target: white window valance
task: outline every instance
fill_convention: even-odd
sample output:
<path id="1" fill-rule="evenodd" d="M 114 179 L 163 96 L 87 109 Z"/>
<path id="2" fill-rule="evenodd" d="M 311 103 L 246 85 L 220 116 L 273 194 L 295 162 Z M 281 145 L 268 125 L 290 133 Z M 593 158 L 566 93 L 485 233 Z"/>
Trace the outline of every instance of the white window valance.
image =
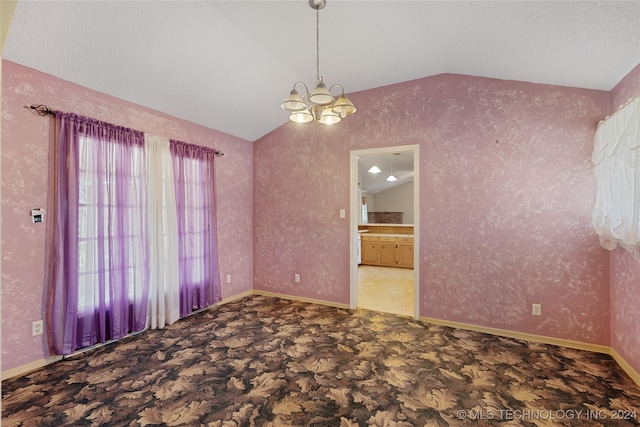
<path id="1" fill-rule="evenodd" d="M 633 98 L 612 115 L 599 123 L 595 136 L 592 160 L 595 166 L 596 188 L 596 202 L 592 212 L 592 224 L 596 232 L 600 237 L 600 243 L 605 249 L 613 250 L 619 245 L 636 255 L 640 254 L 640 98 Z"/>

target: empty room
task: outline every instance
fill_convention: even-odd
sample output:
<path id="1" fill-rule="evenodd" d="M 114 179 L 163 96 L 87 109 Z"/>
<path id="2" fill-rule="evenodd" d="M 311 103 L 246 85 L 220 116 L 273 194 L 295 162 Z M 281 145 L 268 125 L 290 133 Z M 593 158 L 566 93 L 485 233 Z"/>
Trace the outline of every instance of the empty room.
<path id="1" fill-rule="evenodd" d="M 640 1 L 390 1 L 304 0 L 278 1 L 17 1 L 2 1 L 1 250 L 2 426 L 249 426 L 639 425 L 640 421 L 640 109 Z"/>

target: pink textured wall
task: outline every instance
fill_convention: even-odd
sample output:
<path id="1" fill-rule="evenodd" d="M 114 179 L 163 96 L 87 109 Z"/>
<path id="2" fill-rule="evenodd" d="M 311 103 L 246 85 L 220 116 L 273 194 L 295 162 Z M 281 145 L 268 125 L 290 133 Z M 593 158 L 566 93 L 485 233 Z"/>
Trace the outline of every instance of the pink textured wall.
<path id="1" fill-rule="evenodd" d="M 262 290 L 341 303 L 348 303 L 349 293 L 349 220 L 339 218 L 339 209 L 349 209 L 349 151 L 344 139 L 348 134 L 347 127 L 332 126 L 319 133 L 316 126 L 297 126 L 287 124 L 254 143 L 254 289 Z M 301 273 L 301 283 L 294 283 L 294 273 Z"/>
<path id="2" fill-rule="evenodd" d="M 611 252 L 611 329 L 612 333 L 611 346 L 619 354 L 634 368 L 636 372 L 640 372 L 640 260 L 636 259 L 623 249 L 618 249 Z M 640 96 L 640 63 L 612 90 L 611 95 L 612 104 L 611 113 L 615 111 L 630 98 Z"/>
<path id="3" fill-rule="evenodd" d="M 348 221 L 338 219 L 339 209 L 349 207 L 349 150 L 412 144 L 420 144 L 420 269 L 421 315 L 430 317 L 605 345 L 609 345 L 609 254 L 601 248 L 589 222 L 594 199 L 594 177 L 590 159 L 593 137 L 598 121 L 608 113 L 610 100 L 607 92 L 453 75 L 441 75 L 351 94 L 359 112 L 334 127 L 288 124 L 254 142 L 254 288 L 263 290 L 342 303 L 349 303 Z M 542 317 L 531 316 L 531 303 L 542 303 Z M 301 284 L 293 283 L 293 272 L 301 273 Z"/>
<path id="4" fill-rule="evenodd" d="M 31 337 L 31 322 L 44 318 L 43 270 L 44 266 L 44 225 L 31 223 L 30 209 L 39 207 L 46 208 L 47 196 L 47 166 L 49 119 L 32 115 L 23 105 L 43 103 L 66 112 L 73 112 L 131 128 L 222 150 L 226 155 L 217 160 L 217 180 L 219 247 L 223 298 L 252 289 L 253 279 L 252 192 L 253 148 L 250 142 L 111 97 L 7 61 L 3 61 L 2 78 L 2 318 L 2 371 L 40 360 L 48 356 L 43 336 Z M 227 274 L 232 274 L 233 282 L 227 285 L 224 279 Z"/>

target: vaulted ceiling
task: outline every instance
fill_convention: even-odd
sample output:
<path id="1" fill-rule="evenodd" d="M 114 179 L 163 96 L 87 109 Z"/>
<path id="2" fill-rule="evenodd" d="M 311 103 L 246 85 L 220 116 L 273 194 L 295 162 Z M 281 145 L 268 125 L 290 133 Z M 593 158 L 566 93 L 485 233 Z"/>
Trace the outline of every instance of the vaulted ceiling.
<path id="1" fill-rule="evenodd" d="M 18 1 L 3 52 L 3 58 L 113 96 L 252 141 L 287 122 L 287 114 L 278 107 L 297 80 L 313 87 L 316 73 L 316 17 L 307 0 L 283 1 L 23 1 Z M 320 13 L 320 70 L 327 84 L 340 83 L 349 93 L 443 73 L 452 73 L 603 90 L 609 90 L 640 61 L 640 1 L 361 1 L 329 0 Z M 54 105 L 56 100 L 43 100 Z"/>
<path id="2" fill-rule="evenodd" d="M 406 183 L 414 181 L 414 156 L 412 151 L 406 151 L 398 152 L 393 150 L 389 150 L 384 153 L 380 153 L 367 155 L 360 155 L 358 158 L 358 188 L 370 194 L 375 194 Z M 386 181 L 390 175 L 396 176 L 397 181 Z M 381 171 L 379 172 L 369 172 L 374 165 Z"/>

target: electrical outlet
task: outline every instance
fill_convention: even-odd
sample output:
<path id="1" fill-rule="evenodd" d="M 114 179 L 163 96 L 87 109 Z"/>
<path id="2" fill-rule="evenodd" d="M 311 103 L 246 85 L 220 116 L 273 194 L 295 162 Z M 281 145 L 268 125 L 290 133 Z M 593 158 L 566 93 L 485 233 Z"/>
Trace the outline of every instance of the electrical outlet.
<path id="1" fill-rule="evenodd" d="M 300 281 L 300 274 L 297 274 L 297 272 L 294 276 L 294 281 L 297 283 L 301 282 Z"/>
<path id="2" fill-rule="evenodd" d="M 232 278 L 231 274 L 227 274 L 226 279 L 226 283 L 228 284 L 232 282 Z"/>
<path id="3" fill-rule="evenodd" d="M 32 336 L 36 336 L 44 334 L 43 333 L 43 321 L 41 320 L 36 321 L 32 322 Z"/>
<path id="4" fill-rule="evenodd" d="M 537 316 L 541 316 L 541 304 L 532 304 L 532 315 Z"/>

